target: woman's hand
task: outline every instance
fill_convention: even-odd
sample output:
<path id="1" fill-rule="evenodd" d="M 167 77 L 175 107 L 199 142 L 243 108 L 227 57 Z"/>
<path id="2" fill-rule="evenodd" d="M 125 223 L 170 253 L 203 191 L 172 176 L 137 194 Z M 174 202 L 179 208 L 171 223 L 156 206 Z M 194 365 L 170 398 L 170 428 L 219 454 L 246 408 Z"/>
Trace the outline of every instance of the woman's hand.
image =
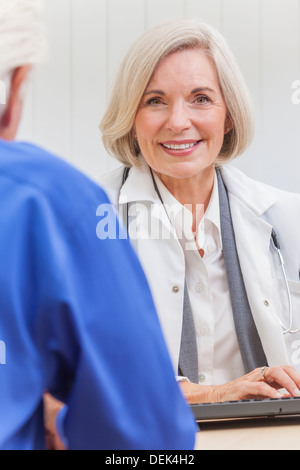
<path id="1" fill-rule="evenodd" d="M 240 378 L 231 382 L 225 384 L 212 386 L 206 386 L 184 381 L 180 382 L 181 388 L 187 400 L 190 404 L 197 403 L 211 403 L 252 399 L 277 398 L 291 396 L 296 397 L 300 396 L 300 375 L 292 366 L 283 366 L 281 367 L 259 368 Z M 279 392 L 280 389 L 285 389 L 284 393 Z"/>

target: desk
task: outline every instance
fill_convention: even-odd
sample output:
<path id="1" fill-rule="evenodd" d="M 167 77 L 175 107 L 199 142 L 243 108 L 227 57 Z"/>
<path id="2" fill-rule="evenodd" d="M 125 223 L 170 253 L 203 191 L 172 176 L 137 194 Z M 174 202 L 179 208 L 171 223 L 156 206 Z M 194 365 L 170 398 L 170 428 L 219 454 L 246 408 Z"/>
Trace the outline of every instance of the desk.
<path id="1" fill-rule="evenodd" d="M 196 450 L 300 450 L 300 416 L 295 417 L 261 418 L 257 419 L 218 421 L 201 423 L 200 427 L 201 431 L 197 434 L 196 445 Z"/>

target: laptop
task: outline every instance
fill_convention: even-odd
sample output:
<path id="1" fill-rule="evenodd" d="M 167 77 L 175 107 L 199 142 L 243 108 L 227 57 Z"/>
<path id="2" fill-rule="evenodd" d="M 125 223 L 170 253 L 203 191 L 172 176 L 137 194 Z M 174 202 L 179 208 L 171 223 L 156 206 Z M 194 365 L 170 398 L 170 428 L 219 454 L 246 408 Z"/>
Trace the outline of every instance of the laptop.
<path id="1" fill-rule="evenodd" d="M 291 416 L 300 415 L 300 397 L 292 397 L 290 398 L 268 399 L 258 399 L 235 401 L 231 401 L 219 403 L 210 403 L 206 404 L 202 403 L 190 405 L 197 422 L 214 420 L 237 419 L 284 416 Z"/>

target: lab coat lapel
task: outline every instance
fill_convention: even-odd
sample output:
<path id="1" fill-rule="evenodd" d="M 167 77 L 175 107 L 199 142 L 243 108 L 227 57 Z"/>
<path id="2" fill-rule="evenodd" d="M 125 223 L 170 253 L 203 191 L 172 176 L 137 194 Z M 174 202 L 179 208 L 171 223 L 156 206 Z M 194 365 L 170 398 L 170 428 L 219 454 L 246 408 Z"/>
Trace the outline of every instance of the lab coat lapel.
<path id="1" fill-rule="evenodd" d="M 263 214 L 275 203 L 270 194 L 264 195 L 265 189 L 258 193 L 256 187 L 251 189 L 251 179 L 246 199 L 241 192 L 239 198 L 236 191 L 237 182 L 227 174 L 224 179 L 229 193 L 229 199 L 239 259 L 250 306 L 257 329 L 262 342 L 269 366 L 288 363 L 283 334 L 272 300 L 272 277 L 269 256 L 272 226 L 264 220 Z M 248 204 L 249 195 L 251 198 Z"/>
<path id="2" fill-rule="evenodd" d="M 177 238 L 175 230 L 155 190 L 149 167 L 141 157 L 140 165 L 138 168 L 132 167 L 129 172 L 128 177 L 121 189 L 119 197 L 119 206 L 121 209 L 129 203 L 129 216 L 140 217 L 143 227 L 148 227 L 148 234 L 154 239 L 160 238 L 164 239 Z M 124 209 L 119 211 L 124 213 Z"/>
<path id="3" fill-rule="evenodd" d="M 175 373 L 178 374 L 178 364 L 181 338 L 184 295 L 185 269 L 184 255 L 175 231 L 165 210 L 155 190 L 148 165 L 143 160 L 138 168 L 131 168 L 127 179 L 120 192 L 119 203 L 120 208 L 126 208 L 128 202 L 129 217 L 132 209 L 132 218 L 135 219 L 135 209 L 139 211 L 138 217 L 139 231 L 136 238 L 131 240 L 147 276 L 151 290 L 155 299 L 160 321 L 172 360 Z M 157 276 L 152 276 L 154 271 Z"/>

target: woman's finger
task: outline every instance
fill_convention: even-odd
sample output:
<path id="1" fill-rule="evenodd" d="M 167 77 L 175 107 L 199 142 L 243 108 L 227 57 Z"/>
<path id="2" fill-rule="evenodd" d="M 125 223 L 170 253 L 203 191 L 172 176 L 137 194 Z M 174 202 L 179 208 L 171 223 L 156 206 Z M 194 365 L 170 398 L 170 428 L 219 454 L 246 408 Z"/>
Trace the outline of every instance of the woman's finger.
<path id="1" fill-rule="evenodd" d="M 275 367 L 269 368 L 264 371 L 264 381 L 272 387 L 277 389 L 284 388 L 291 396 L 296 397 L 300 396 L 300 377 L 296 370 L 289 366 L 285 366 L 281 367 Z"/>

